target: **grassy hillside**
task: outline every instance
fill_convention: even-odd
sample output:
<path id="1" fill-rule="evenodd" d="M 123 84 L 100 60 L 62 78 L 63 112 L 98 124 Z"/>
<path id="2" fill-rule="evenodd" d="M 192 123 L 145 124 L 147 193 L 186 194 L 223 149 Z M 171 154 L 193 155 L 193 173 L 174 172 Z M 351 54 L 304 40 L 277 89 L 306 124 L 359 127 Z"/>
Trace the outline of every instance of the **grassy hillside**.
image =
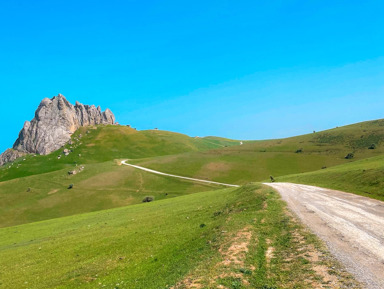
<path id="1" fill-rule="evenodd" d="M 349 192 L 384 201 L 384 156 L 374 157 L 322 170 L 301 174 L 284 176 L 277 178 L 277 181 L 298 183 L 314 185 Z"/>
<path id="2" fill-rule="evenodd" d="M 194 138 L 182 134 L 157 130 L 137 131 L 131 128 L 123 126 L 101 126 L 91 127 L 82 127 L 72 137 L 72 144 L 64 146 L 72 152 L 67 156 L 63 155 L 63 148 L 46 156 L 42 156 L 38 155 L 34 156 L 30 155 L 19 159 L 12 164 L 6 165 L 0 169 L 0 181 L 44 173 L 71 167 L 75 164 L 89 164 L 110 161 L 119 158 L 138 158 L 177 154 L 187 152 L 205 150 L 234 145 L 238 145 L 239 141 L 232 140 L 213 137 L 201 138 Z"/>
<path id="3" fill-rule="evenodd" d="M 324 167 L 329 167 L 379 155 L 384 154 L 384 120 L 376 120 L 347 126 L 290 138 L 273 140 L 249 142 L 241 146 L 237 146 L 200 152 L 194 152 L 177 155 L 157 157 L 132 161 L 135 163 L 150 168 L 174 174 L 181 172 L 188 176 L 199 178 L 206 178 L 215 181 L 242 184 L 252 181 L 259 181 L 267 179 L 271 174 L 275 177 L 318 170 Z M 348 153 L 353 153 L 354 157 L 350 159 L 344 159 Z"/>
<path id="4" fill-rule="evenodd" d="M 64 147 L 71 151 L 67 157 L 63 153 L 64 148 L 46 156 L 36 156 L 30 155 L 4 167 L 0 171 L 0 227 L 32 222 L 76 214 L 140 203 L 145 196 L 152 196 L 158 200 L 222 187 L 195 183 L 144 173 L 131 168 L 118 166 L 119 162 L 114 160 L 118 158 L 135 158 L 209 149 L 239 144 L 238 141 L 213 137 L 201 138 L 192 138 L 182 134 L 155 130 L 145 131 L 139 131 L 123 126 L 100 126 L 83 128 L 76 132 L 72 138 L 72 143 Z M 68 175 L 72 171 L 76 171 L 77 175 Z M 72 183 L 74 188 L 67 189 Z"/>
<path id="5" fill-rule="evenodd" d="M 73 165 L 69 168 L 43 174 L 36 175 L 0 182 L 0 227 L 9 226 L 83 213 L 141 203 L 145 196 L 153 196 L 156 200 L 167 199 L 182 195 L 221 188 L 221 186 L 198 183 L 151 174 L 125 166 L 118 166 L 116 162 L 109 162 L 84 165 L 84 170 L 75 175 L 68 175 L 68 169 L 79 169 Z M 73 189 L 68 188 L 73 183 Z"/>
<path id="6" fill-rule="evenodd" d="M 330 167 L 341 164 L 347 164 L 356 160 L 384 153 L 382 142 L 384 132 L 383 119 L 286 139 L 248 142 L 241 145 L 236 141 L 215 137 L 193 138 L 180 134 L 155 130 L 139 131 L 124 126 L 103 126 L 82 128 L 73 135 L 73 142 L 65 147 L 72 152 L 67 156 L 63 155 L 63 149 L 46 156 L 28 156 L 0 169 L 0 227 L 8 226 L 135 204 L 140 203 L 145 196 L 154 196 L 156 200 L 220 188 L 151 174 L 126 167 L 118 166 L 116 159 L 123 158 L 147 167 L 170 173 L 198 178 L 243 185 L 249 182 L 267 180 L 271 174 L 277 179 L 281 176 L 319 170 L 323 167 Z M 354 158 L 348 160 L 343 157 L 350 152 L 354 152 Z M 81 166 L 84 170 L 75 175 L 69 175 L 68 171 L 78 171 Z M 376 149 L 368 149 L 373 142 Z M 73 184 L 73 188 L 68 190 L 69 184 Z M 381 184 L 377 184 L 377 190 L 381 189 Z"/>
<path id="7" fill-rule="evenodd" d="M 284 205 L 273 190 L 254 185 L 241 188 L 210 191 L 157 202 L 86 214 L 0 229 L 0 288 L 185 288 L 193 283 L 206 287 L 222 285 L 228 288 L 303 288 L 325 286 L 331 282 L 340 287 L 354 285 L 321 248 L 316 239 L 285 215 Z"/>

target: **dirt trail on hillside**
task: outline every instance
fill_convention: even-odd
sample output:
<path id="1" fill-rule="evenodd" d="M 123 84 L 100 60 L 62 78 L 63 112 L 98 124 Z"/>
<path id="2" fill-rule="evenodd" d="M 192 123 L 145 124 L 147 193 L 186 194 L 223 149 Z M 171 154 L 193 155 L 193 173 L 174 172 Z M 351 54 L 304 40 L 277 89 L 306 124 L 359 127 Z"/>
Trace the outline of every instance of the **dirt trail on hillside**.
<path id="1" fill-rule="evenodd" d="M 127 163 L 127 160 L 125 160 L 121 162 L 121 164 L 139 169 L 145 171 L 155 174 L 176 178 L 194 181 L 195 182 L 201 182 L 211 184 L 226 186 L 231 187 L 239 187 L 241 186 L 237 185 L 223 183 L 211 181 L 199 179 L 187 177 L 177 175 L 169 174 L 154 170 L 139 166 Z"/>
<path id="2" fill-rule="evenodd" d="M 287 183 L 268 183 L 267 185 L 276 189 L 287 203 L 291 210 L 295 212 L 302 221 L 315 233 L 326 242 L 332 254 L 336 256 L 357 279 L 364 284 L 365 288 L 376 289 L 380 289 L 384 288 L 384 202 L 379 201 L 356 195 L 333 190 L 304 185 Z"/>

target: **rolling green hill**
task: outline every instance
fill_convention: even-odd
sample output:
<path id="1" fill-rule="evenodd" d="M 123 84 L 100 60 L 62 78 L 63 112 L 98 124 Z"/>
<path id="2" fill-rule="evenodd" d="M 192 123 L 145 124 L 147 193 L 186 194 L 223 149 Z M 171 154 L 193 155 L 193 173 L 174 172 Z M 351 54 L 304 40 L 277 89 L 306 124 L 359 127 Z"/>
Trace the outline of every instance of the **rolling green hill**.
<path id="1" fill-rule="evenodd" d="M 279 180 L 281 176 L 316 171 L 322 168 L 345 164 L 384 153 L 382 142 L 384 131 L 384 120 L 377 120 L 285 139 L 246 142 L 242 145 L 237 141 L 215 137 L 195 138 L 175 133 L 155 130 L 139 131 L 123 126 L 103 126 L 82 128 L 73 135 L 72 142 L 65 147 L 71 151 L 68 156 L 63 155 L 63 149 L 46 156 L 28 156 L 2 168 L 0 172 L 0 227 L 9 226 L 118 207 L 140 203 L 147 196 L 154 196 L 156 200 L 221 188 L 220 186 L 205 185 L 163 176 L 154 175 L 123 166 L 119 166 L 119 159 L 129 158 L 130 162 L 161 171 L 180 175 L 242 185 L 250 182 L 267 180 L 271 174 Z M 354 153 L 354 159 L 343 158 L 350 152 Z M 67 173 L 76 170 L 76 176 Z M 375 143 L 375 149 L 368 148 Z M 72 183 L 74 188 L 68 189 Z"/>
<path id="2" fill-rule="evenodd" d="M 72 144 L 68 144 L 62 149 L 45 156 L 35 155 L 29 155 L 16 161 L 12 164 L 6 165 L 0 169 L 0 181 L 55 171 L 65 168 L 70 168 L 77 164 L 89 164 L 110 161 L 120 158 L 138 158 L 177 154 L 187 152 L 220 148 L 227 146 L 238 145 L 239 141 L 213 137 L 200 138 L 196 137 L 195 138 L 182 134 L 165 131 L 155 130 L 138 131 L 130 127 L 109 125 L 107 126 L 100 125 L 91 127 L 82 127 L 72 135 Z M 63 156 L 63 150 L 65 147 L 72 152 L 67 156 Z"/>
<path id="3" fill-rule="evenodd" d="M 82 128 L 73 135 L 71 144 L 47 156 L 27 156 L 0 169 L 0 228 L 0 284 L 1 288 L 188 288 L 192 283 L 202 287 L 221 286 L 228 288 L 303 288 L 327 286 L 333 277 L 338 286 L 358 288 L 354 280 L 333 261 L 317 239 L 292 220 L 276 192 L 253 182 L 264 181 L 272 174 L 277 180 L 303 183 L 343 190 L 383 200 L 384 168 L 384 120 L 376 120 L 285 139 L 243 142 L 215 137 L 194 138 L 180 134 L 158 130 L 140 131 L 121 126 L 102 126 Z M 120 165 L 122 159 L 164 172 L 180 175 L 242 185 L 237 189 L 199 183 L 157 175 Z M 145 196 L 154 196 L 155 202 L 141 203 Z M 245 248 L 243 252 L 233 252 L 234 248 Z M 344 159 L 350 152 L 354 158 Z M 68 150 L 68 155 L 63 154 L 64 149 Z"/>
<path id="4" fill-rule="evenodd" d="M 339 190 L 353 193 L 380 200 L 384 201 L 384 156 L 378 156 L 350 163 L 312 172 L 300 174 L 284 176 L 277 178 L 277 181 L 299 183 L 312 185 Z"/>
<path id="5" fill-rule="evenodd" d="M 132 160 L 135 164 L 173 174 L 182 172 L 187 176 L 198 178 L 205 178 L 216 181 L 238 184 L 254 181 L 260 181 L 268 179 L 271 174 L 275 177 L 291 174 L 295 174 L 318 170 L 324 167 L 329 167 L 379 155 L 384 154 L 384 120 L 376 120 L 309 134 L 290 138 L 282 139 L 248 142 L 241 146 L 237 146 L 200 152 L 192 152 L 183 154 L 150 158 L 138 160 Z M 354 154 L 353 159 L 344 159 L 349 152 Z"/>
<path id="6" fill-rule="evenodd" d="M 329 277 L 328 270 L 337 276 L 338 284 L 353 286 L 353 280 L 335 264 L 316 239 L 285 214 L 284 205 L 270 188 L 263 188 L 259 185 L 249 185 L 242 188 L 211 191 L 150 203 L 56 219 L 0 229 L 0 288 L 129 288 L 145 289 L 156 288 L 185 288 L 193 282 L 204 288 L 221 285 L 230 288 L 307 288 L 311 286 L 327 286 Z M 318 268 L 325 272 L 319 274 Z"/>

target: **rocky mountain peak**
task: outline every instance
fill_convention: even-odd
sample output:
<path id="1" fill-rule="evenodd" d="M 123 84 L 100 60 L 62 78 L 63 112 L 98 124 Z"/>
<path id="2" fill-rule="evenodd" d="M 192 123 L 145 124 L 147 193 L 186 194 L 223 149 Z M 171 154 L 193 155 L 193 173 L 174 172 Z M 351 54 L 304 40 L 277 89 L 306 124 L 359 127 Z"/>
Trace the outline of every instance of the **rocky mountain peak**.
<path id="1" fill-rule="evenodd" d="M 70 140 L 71 136 L 79 127 L 83 126 L 103 124 L 115 124 L 115 117 L 112 112 L 107 108 L 103 113 L 100 107 L 86 105 L 76 102 L 75 106 L 68 102 L 61 93 L 51 99 L 44 98 L 39 105 L 35 113 L 35 117 L 30 122 L 26 121 L 14 145 L 12 150 L 8 150 L 0 156 L 0 166 L 11 161 L 24 154 L 31 153 L 46 155 L 60 148 Z"/>

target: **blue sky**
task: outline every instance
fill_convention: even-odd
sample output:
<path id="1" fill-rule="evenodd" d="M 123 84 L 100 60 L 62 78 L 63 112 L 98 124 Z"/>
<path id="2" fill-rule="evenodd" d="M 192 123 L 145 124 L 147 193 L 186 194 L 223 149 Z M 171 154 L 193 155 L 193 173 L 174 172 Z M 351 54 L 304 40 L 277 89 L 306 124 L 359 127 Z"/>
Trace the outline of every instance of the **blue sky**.
<path id="1" fill-rule="evenodd" d="M 95 104 L 112 110 L 120 123 L 129 124 L 140 129 L 159 128 L 198 136 L 213 135 L 239 139 L 264 139 L 290 136 L 361 121 L 384 118 L 384 1 L 240 1 L 113 1 L 27 1 L 0 1 L 0 99 L 2 131 L 0 151 L 12 146 L 25 120 L 31 120 L 41 99 L 63 93 L 72 104 L 77 100 L 85 104 Z"/>

